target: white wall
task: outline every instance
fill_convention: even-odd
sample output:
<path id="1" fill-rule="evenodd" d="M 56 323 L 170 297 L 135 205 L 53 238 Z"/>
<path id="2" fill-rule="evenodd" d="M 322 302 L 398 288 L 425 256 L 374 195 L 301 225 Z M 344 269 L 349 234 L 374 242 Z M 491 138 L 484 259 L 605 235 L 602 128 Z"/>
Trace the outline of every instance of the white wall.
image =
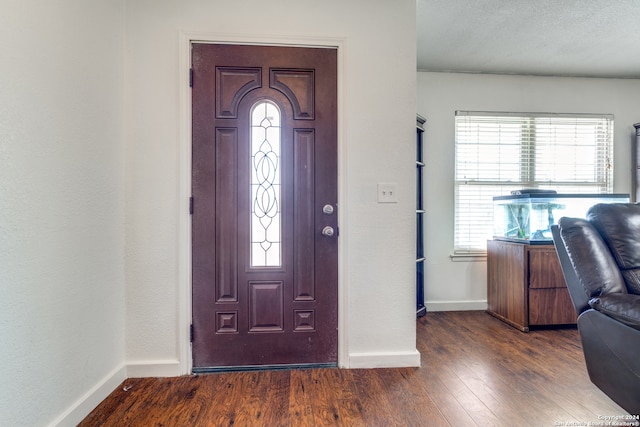
<path id="1" fill-rule="evenodd" d="M 640 121 L 637 105 L 640 94 L 640 80 L 631 80 L 463 74 L 418 72 L 418 112 L 427 118 L 425 137 L 426 160 L 425 195 L 427 210 L 425 235 L 427 264 L 425 298 L 429 310 L 474 309 L 486 309 L 486 261 L 482 259 L 471 262 L 455 262 L 449 257 L 453 250 L 454 176 L 454 110 L 574 113 L 609 113 L 615 115 L 614 144 L 614 191 L 624 193 L 631 192 L 631 147 L 635 130 L 632 125 Z"/>
<path id="2" fill-rule="evenodd" d="M 51 423 L 74 425 L 124 378 L 124 65 L 124 0 L 103 1 L 63 0 L 52 2 L 33 0 L 3 1 L 0 16 L 0 380 L 0 426 L 42 426 Z"/>
<path id="3" fill-rule="evenodd" d="M 180 102 L 180 75 L 187 75 L 180 67 L 181 34 L 201 32 L 219 40 L 276 40 L 287 41 L 339 39 L 342 44 L 339 99 L 341 183 L 341 290 L 346 303 L 342 308 L 343 330 L 343 365 L 352 366 L 420 362 L 415 348 L 414 277 L 415 266 L 414 163 L 416 88 L 416 63 L 415 2 L 411 0 L 384 2 L 327 0 L 311 1 L 274 0 L 270 2 L 206 0 L 134 0 L 127 2 L 127 69 L 126 73 L 127 115 L 127 201 L 126 205 L 127 355 L 130 376 L 185 374 L 184 348 L 188 324 L 182 319 L 188 278 L 181 269 L 184 230 L 182 223 L 188 200 L 180 197 L 180 185 L 190 167 L 179 162 L 188 141 L 181 141 Z M 375 199 L 377 182 L 397 182 L 399 189 L 399 204 L 378 204 Z"/>

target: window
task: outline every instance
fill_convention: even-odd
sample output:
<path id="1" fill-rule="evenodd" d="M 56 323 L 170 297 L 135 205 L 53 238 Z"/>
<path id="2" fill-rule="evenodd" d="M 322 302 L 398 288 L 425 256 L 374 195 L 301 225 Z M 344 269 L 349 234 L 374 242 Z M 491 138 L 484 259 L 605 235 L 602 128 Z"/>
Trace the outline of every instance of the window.
<path id="1" fill-rule="evenodd" d="M 457 111 L 455 119 L 455 224 L 454 253 L 486 252 L 486 239 L 491 239 L 493 232 L 493 196 L 508 195 L 511 191 L 526 188 L 550 189 L 562 193 L 612 193 L 613 115 L 504 113 Z"/>
<path id="2" fill-rule="evenodd" d="M 250 179 L 251 191 L 251 267 L 276 267 L 281 265 L 281 242 L 280 179 L 281 171 L 279 166 L 280 156 L 280 112 L 275 104 L 268 102 L 260 102 L 253 107 L 251 114 L 251 175 Z"/>

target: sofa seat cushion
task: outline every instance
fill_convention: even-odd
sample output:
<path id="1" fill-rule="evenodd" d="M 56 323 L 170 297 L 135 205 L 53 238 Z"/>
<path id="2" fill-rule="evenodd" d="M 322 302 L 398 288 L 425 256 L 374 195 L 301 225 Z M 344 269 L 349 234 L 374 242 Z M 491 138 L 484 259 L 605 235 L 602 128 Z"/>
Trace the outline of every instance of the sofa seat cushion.
<path id="1" fill-rule="evenodd" d="M 640 330 L 640 295 L 632 294 L 621 294 L 609 294 L 594 298 L 589 301 L 589 305 L 594 309 L 634 328 Z"/>

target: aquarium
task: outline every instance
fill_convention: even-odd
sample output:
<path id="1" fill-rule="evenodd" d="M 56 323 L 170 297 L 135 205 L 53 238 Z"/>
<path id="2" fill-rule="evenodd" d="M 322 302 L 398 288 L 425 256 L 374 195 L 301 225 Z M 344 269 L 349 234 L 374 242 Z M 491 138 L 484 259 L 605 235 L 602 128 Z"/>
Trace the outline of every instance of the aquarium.
<path id="1" fill-rule="evenodd" d="M 493 197 L 494 213 L 494 238 L 502 240 L 524 241 L 533 244 L 547 244 L 552 242 L 551 225 L 556 224 L 559 219 L 564 216 L 569 217 L 586 218 L 587 211 L 592 206 L 599 203 L 629 203 L 629 194 L 563 194 L 545 191 L 531 191 L 523 190 L 512 192 L 515 194 Z"/>

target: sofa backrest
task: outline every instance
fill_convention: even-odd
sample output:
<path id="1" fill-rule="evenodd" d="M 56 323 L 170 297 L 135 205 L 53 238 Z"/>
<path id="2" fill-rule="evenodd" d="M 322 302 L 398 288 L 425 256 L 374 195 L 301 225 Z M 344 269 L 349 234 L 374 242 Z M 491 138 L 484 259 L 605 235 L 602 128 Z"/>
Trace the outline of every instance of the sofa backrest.
<path id="1" fill-rule="evenodd" d="M 587 294 L 589 299 L 610 293 L 627 293 L 626 285 L 619 268 L 607 245 L 594 225 L 587 220 L 578 218 L 562 217 L 558 222 L 558 226 L 563 243 L 574 270 L 582 287 Z"/>
<path id="2" fill-rule="evenodd" d="M 592 206 L 587 213 L 587 218 L 599 232 L 609 248 L 623 276 L 628 292 L 640 295 L 640 205 L 633 203 L 618 203 L 608 204 L 604 203 Z"/>

